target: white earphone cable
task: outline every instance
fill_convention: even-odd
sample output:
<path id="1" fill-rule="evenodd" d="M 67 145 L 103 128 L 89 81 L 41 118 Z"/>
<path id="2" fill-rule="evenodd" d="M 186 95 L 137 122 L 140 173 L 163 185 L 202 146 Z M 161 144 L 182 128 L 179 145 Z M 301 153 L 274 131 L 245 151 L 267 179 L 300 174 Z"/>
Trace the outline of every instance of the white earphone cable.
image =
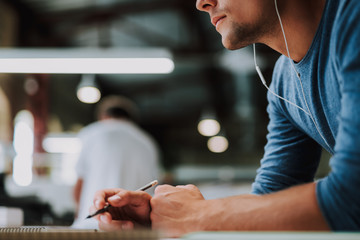
<path id="1" fill-rule="evenodd" d="M 256 48 L 254 43 L 253 45 L 254 55 L 255 67 L 258 74 L 262 82 L 262 83 L 268 91 L 277 97 L 290 104 L 299 109 L 308 115 L 311 116 L 311 114 L 304 109 L 292 102 L 288 100 L 283 97 L 280 96 L 274 92 L 268 87 L 265 79 L 261 71 L 259 66 L 257 65 L 256 56 Z"/>
<path id="2" fill-rule="evenodd" d="M 257 66 L 256 55 L 255 44 L 253 44 L 254 53 L 254 57 L 255 67 L 258 74 L 263 84 L 267 89 L 268 91 L 277 97 L 294 106 L 301 110 L 309 116 L 314 124 L 320 136 L 330 150 L 331 148 L 328 143 L 324 137 L 321 133 L 319 127 L 314 118 L 311 112 L 306 99 L 302 82 L 300 74 L 298 73 L 294 64 L 291 58 L 286 36 L 277 4 L 277 0 L 274 0 L 276 12 L 279 20 L 284 39 L 287 52 L 292 67 L 294 71 L 295 72 L 300 84 L 303 97 L 307 110 L 307 111 L 294 103 L 280 96 L 274 92 L 268 87 L 261 71 L 258 65 Z"/>

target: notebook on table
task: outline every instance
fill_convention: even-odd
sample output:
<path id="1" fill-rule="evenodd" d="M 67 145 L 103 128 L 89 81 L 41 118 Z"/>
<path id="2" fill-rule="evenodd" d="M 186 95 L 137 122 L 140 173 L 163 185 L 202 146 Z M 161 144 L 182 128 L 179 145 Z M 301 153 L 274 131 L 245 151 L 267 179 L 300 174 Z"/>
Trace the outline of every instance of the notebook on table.
<path id="1" fill-rule="evenodd" d="M 25 226 L 23 227 L 10 227 L 0 228 L 0 239 L 13 240 L 106 240 L 156 240 L 160 239 L 158 232 L 146 229 L 109 232 L 100 231 L 95 229 L 76 229 L 64 227 L 56 227 L 34 226 Z"/>

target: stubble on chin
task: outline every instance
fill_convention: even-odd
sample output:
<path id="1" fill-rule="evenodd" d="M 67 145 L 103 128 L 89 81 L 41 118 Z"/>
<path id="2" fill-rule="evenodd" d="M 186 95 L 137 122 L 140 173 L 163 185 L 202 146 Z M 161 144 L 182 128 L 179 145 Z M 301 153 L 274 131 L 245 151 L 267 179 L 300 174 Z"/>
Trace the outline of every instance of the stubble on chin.
<path id="1" fill-rule="evenodd" d="M 255 24 L 254 25 L 248 24 L 242 24 L 242 25 L 235 23 L 230 24 L 232 25 L 231 32 L 226 36 L 222 36 L 222 40 L 224 47 L 228 49 L 229 50 L 235 50 L 243 48 L 250 45 L 254 43 L 261 42 L 261 38 L 267 33 L 266 29 L 270 30 L 269 29 L 269 28 L 260 27 Z"/>

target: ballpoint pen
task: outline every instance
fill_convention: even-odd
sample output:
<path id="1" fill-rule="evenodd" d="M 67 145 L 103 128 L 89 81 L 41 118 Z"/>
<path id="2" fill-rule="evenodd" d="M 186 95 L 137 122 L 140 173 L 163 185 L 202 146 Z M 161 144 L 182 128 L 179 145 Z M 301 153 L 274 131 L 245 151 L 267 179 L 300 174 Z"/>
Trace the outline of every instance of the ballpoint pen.
<path id="1" fill-rule="evenodd" d="M 112 206 L 109 204 L 103 208 L 98 210 L 94 213 L 86 217 L 86 219 L 91 218 L 97 215 L 105 212 L 109 210 Z M 158 184 L 158 182 L 159 181 L 155 180 L 151 182 L 136 190 L 137 191 L 144 191 Z"/>

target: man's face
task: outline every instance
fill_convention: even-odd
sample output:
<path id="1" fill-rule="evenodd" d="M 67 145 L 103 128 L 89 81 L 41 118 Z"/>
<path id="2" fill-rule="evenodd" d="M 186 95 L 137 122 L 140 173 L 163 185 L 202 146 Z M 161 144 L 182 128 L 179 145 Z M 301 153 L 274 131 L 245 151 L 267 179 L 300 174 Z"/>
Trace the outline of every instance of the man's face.
<path id="1" fill-rule="evenodd" d="M 256 42 L 261 42 L 266 43 L 266 39 L 272 32 L 275 21 L 274 15 L 275 9 L 273 0 L 197 0 L 196 5 L 198 10 L 209 13 L 211 21 L 215 28 L 222 36 L 222 42 L 225 47 L 231 50 L 242 48 Z"/>

